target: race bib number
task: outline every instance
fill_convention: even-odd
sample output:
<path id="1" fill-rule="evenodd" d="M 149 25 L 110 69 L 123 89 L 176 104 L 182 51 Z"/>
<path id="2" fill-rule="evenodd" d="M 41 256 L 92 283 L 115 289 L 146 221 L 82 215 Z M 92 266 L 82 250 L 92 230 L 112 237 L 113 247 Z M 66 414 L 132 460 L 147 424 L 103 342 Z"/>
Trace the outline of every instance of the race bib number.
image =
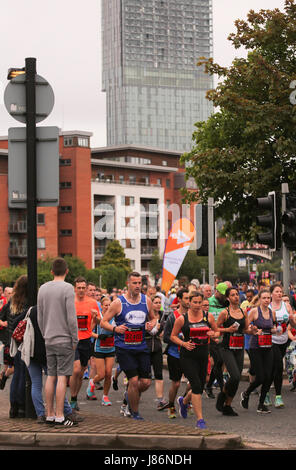
<path id="1" fill-rule="evenodd" d="M 235 333 L 230 336 L 229 344 L 229 348 L 232 349 L 243 349 L 244 345 L 244 335 L 240 334 L 235 334 Z"/>
<path id="2" fill-rule="evenodd" d="M 131 329 L 126 330 L 124 334 L 124 343 L 127 345 L 138 345 L 142 343 L 143 339 L 143 330 L 140 328 L 135 328 Z"/>
<path id="3" fill-rule="evenodd" d="M 202 327 L 198 328 L 190 328 L 190 340 L 196 344 L 207 344 L 209 340 L 208 334 L 207 334 L 210 329 L 209 327 Z"/>
<path id="4" fill-rule="evenodd" d="M 77 315 L 78 325 L 78 330 L 81 331 L 87 331 L 88 321 L 88 316 L 83 315 L 79 315 L 78 317 Z"/>
<path id="5" fill-rule="evenodd" d="M 266 348 L 268 348 L 272 346 L 272 336 L 273 335 L 264 333 L 260 335 L 258 335 L 258 343 L 259 347 Z"/>
<path id="6" fill-rule="evenodd" d="M 100 347 L 103 348 L 109 348 L 114 347 L 114 338 L 115 337 L 111 336 L 109 337 L 108 337 L 100 341 Z"/>

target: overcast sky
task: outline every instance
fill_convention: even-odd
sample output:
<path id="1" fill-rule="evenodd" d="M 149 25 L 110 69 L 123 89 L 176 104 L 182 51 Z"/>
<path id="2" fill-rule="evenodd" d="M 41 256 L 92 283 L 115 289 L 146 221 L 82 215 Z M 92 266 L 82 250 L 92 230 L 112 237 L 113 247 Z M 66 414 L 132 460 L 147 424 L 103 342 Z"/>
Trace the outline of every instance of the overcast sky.
<path id="1" fill-rule="evenodd" d="M 82 130 L 92 132 L 91 147 L 97 147 L 106 145 L 105 97 L 101 90 L 100 9 L 100 0 L 30 0 L 16 0 L 12 2 L 2 0 L 0 6 L 1 23 L 0 38 L 0 135 L 7 135 L 8 128 L 22 125 L 9 116 L 3 103 L 3 95 L 7 82 L 7 70 L 11 67 L 24 67 L 26 57 L 35 57 L 37 61 L 37 73 L 48 80 L 54 90 L 55 98 L 55 106 L 49 117 L 40 124 L 46 126 L 55 125 L 65 130 Z M 235 30 L 234 21 L 238 19 L 245 19 L 249 10 L 283 8 L 285 0 L 213 0 L 214 60 L 224 67 L 230 65 L 234 57 L 244 55 L 243 51 L 237 52 L 227 39 L 228 35 Z"/>

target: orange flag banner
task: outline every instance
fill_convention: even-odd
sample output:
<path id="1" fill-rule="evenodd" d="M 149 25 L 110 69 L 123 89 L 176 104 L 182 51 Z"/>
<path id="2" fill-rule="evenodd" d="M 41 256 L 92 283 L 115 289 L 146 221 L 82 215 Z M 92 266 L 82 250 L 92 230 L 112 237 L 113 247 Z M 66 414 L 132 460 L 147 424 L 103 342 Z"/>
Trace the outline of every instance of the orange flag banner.
<path id="1" fill-rule="evenodd" d="M 171 287 L 173 282 L 177 275 L 187 253 L 191 244 L 195 237 L 195 229 L 193 224 L 188 218 L 182 218 L 174 223 L 168 237 L 166 244 L 163 260 L 162 280 L 161 289 L 167 293 Z"/>

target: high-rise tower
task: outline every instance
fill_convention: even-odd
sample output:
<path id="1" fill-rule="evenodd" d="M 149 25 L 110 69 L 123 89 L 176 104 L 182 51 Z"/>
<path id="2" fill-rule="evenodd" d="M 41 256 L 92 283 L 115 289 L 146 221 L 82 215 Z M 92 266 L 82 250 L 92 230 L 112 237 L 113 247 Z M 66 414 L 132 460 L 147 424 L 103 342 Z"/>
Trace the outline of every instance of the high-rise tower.
<path id="1" fill-rule="evenodd" d="M 103 74 L 102 81 L 103 89 L 106 93 L 107 111 L 107 145 L 133 144 L 183 152 L 190 150 L 195 122 L 207 119 L 212 111 L 212 105 L 205 97 L 206 91 L 213 88 L 213 79 L 205 74 L 203 68 L 196 66 L 199 56 L 210 57 L 212 53 L 212 0 L 102 0 L 102 14 Z"/>

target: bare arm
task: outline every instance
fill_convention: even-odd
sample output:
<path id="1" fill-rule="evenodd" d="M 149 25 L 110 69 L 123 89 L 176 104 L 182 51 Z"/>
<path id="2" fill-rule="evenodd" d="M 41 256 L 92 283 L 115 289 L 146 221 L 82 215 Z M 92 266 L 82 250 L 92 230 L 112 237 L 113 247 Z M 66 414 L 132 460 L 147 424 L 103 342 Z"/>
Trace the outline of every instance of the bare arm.
<path id="1" fill-rule="evenodd" d="M 196 345 L 190 341 L 186 342 L 179 338 L 179 335 L 184 324 L 184 316 L 181 316 L 175 321 L 172 332 L 170 338 L 171 341 L 179 346 L 181 346 L 187 349 L 187 350 L 191 350 L 195 349 Z"/>
<path id="2" fill-rule="evenodd" d="M 102 318 L 100 323 L 101 327 L 102 328 L 109 331 L 113 331 L 119 334 L 123 334 L 127 328 L 127 326 L 123 325 L 118 326 L 114 327 L 109 323 L 116 315 L 120 313 L 121 309 L 121 303 L 119 299 L 115 299 L 111 304 L 109 308 Z"/>

